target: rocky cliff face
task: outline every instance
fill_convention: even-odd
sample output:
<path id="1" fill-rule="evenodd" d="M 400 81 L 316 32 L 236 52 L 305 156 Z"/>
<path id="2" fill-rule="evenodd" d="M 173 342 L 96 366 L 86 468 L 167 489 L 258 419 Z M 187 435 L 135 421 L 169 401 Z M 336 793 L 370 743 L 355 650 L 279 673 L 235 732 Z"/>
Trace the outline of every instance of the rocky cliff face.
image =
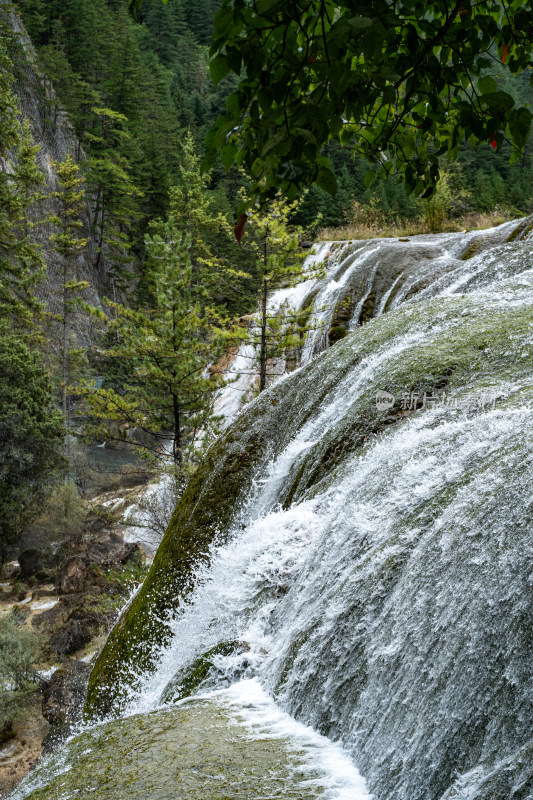
<path id="1" fill-rule="evenodd" d="M 22 116 L 29 121 L 35 143 L 39 145 L 37 159 L 45 180 L 44 193 L 50 194 L 58 189 L 57 179 L 54 173 L 53 162 L 62 162 L 69 153 L 75 160 L 85 157 L 67 115 L 59 108 L 53 119 L 50 119 L 48 100 L 53 99 L 53 91 L 48 80 L 40 72 L 37 66 L 35 52 L 18 15 L 1 0 L 0 12 L 10 26 L 18 35 L 23 46 L 24 58 L 16 64 L 17 81 L 14 87 Z M 51 312 L 60 312 L 59 294 L 60 278 L 57 272 L 57 256 L 49 242 L 49 237 L 55 227 L 45 222 L 35 227 L 35 239 L 42 246 L 47 268 L 46 278 L 37 288 L 38 294 Z M 89 282 L 90 286 L 86 294 L 86 300 L 99 307 L 102 298 L 109 289 L 106 273 L 95 269 L 96 256 L 93 244 L 89 242 L 88 246 L 81 251 L 78 261 L 79 278 Z M 85 316 L 75 315 L 74 327 L 81 344 L 88 344 L 93 340 L 92 321 Z M 34 213 L 35 219 L 45 219 L 57 211 L 57 201 L 49 196 Z M 90 216 L 88 207 L 82 219 L 83 226 L 79 234 L 90 239 Z"/>

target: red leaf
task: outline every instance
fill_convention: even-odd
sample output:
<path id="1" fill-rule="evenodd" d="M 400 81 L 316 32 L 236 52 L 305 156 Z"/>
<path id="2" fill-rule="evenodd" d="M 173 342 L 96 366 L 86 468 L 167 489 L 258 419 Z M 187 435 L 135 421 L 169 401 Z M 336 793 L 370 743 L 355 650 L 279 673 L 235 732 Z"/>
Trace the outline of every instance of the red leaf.
<path id="1" fill-rule="evenodd" d="M 234 234 L 237 242 L 240 246 L 244 235 L 244 231 L 246 223 L 248 217 L 246 213 L 242 213 L 239 218 L 235 227 L 234 228 Z"/>
<path id="2" fill-rule="evenodd" d="M 498 149 L 497 148 L 497 142 L 494 135 L 492 135 L 490 142 L 491 145 L 494 150 Z"/>
<path id="3" fill-rule="evenodd" d="M 503 48 L 501 60 L 503 64 L 505 64 L 508 52 L 509 47 L 509 43 L 505 43 Z"/>

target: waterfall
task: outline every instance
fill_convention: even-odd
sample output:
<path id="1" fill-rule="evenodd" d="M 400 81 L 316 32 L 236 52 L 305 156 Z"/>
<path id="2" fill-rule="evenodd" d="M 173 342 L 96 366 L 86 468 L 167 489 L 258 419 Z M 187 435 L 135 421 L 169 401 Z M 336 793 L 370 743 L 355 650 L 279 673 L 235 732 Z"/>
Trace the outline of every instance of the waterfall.
<path id="1" fill-rule="evenodd" d="M 533 797 L 533 658 L 533 506 L 531 486 L 533 459 L 533 257 L 529 240 L 508 241 L 516 222 L 485 232 L 414 237 L 408 242 L 381 240 L 323 245 L 320 257 L 327 257 L 326 278 L 304 288 L 297 302 L 312 302 L 313 327 L 302 353 L 303 368 L 285 376 L 241 413 L 210 455 L 209 470 L 191 492 L 191 512 L 168 530 L 139 610 L 168 633 L 151 670 L 129 671 L 119 694 L 128 697 L 119 714 L 148 720 L 162 708 L 186 709 L 190 703 L 219 703 L 253 735 L 293 741 L 315 770 L 322 797 L 385 800 L 526 800 Z M 232 495 L 233 511 L 227 524 L 221 510 L 207 557 L 203 550 L 164 619 L 156 576 L 173 583 L 168 549 L 198 512 L 202 496 L 214 503 L 214 486 Z M 123 651 L 132 618 L 126 617 L 102 655 L 97 681 L 105 681 L 106 660 Z M 228 463 L 252 446 L 242 481 L 228 485 Z M 339 319 L 344 333 L 333 346 L 329 333 Z M 309 782 L 297 797 L 313 797 Z"/>
<path id="2" fill-rule="evenodd" d="M 241 344 L 225 371 L 225 384 L 220 390 L 214 404 L 214 414 L 222 418 L 224 425 L 228 425 L 242 409 L 243 403 L 251 399 L 258 374 L 259 348 L 248 340 Z M 321 281 L 315 278 L 309 278 L 292 287 L 277 290 L 270 295 L 267 302 L 267 316 L 274 316 L 285 309 L 291 312 L 298 312 Z M 331 243 L 327 242 L 315 247 L 303 264 L 303 276 L 311 274 L 316 266 L 322 264 L 330 249 Z M 285 374 L 285 362 L 270 366 L 269 373 L 269 382 L 273 383 L 278 378 Z M 256 339 L 260 332 L 256 325 L 257 315 L 249 321 Z"/>
<path id="3" fill-rule="evenodd" d="M 309 305 L 309 329 L 299 360 L 300 365 L 306 365 L 329 346 L 329 334 L 340 310 L 346 318 L 346 331 L 352 331 L 359 325 L 392 309 L 409 299 L 421 299 L 432 294 L 458 292 L 462 284 L 475 279 L 476 274 L 486 279 L 486 252 L 498 245 L 504 245 L 517 226 L 515 221 L 491 229 L 463 234 L 418 235 L 408 240 L 379 239 L 345 242 L 324 242 L 316 246 L 305 262 L 303 272 L 311 273 L 318 264 L 326 267 L 323 279 L 310 279 L 290 288 L 276 291 L 268 299 L 268 313 L 274 316 L 285 304 L 295 312 Z M 215 413 L 223 418 L 225 425 L 229 424 L 243 408 L 243 403 L 251 398 L 258 355 L 253 344 L 246 342 L 240 346 L 227 369 L 227 379 L 215 402 Z M 284 365 L 277 365 L 278 378 L 284 375 Z M 477 254 L 477 258 L 464 260 L 465 254 Z M 347 309 L 341 309 L 344 301 Z"/>

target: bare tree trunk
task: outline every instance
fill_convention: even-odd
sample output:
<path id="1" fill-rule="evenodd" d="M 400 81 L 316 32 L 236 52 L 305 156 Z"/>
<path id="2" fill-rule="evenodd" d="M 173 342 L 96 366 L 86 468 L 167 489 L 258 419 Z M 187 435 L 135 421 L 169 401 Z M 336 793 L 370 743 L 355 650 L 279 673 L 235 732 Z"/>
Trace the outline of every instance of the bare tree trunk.
<path id="1" fill-rule="evenodd" d="M 106 219 L 105 212 L 104 196 L 102 194 L 102 200 L 101 219 L 100 230 L 97 243 L 97 254 L 96 259 L 94 265 L 95 270 L 98 271 L 102 260 L 102 255 L 104 236 Z"/>
<path id="2" fill-rule="evenodd" d="M 173 457 L 174 463 L 182 464 L 181 441 L 181 422 L 179 404 L 176 395 L 173 395 L 173 405 L 174 427 L 173 450 Z"/>
<path id="3" fill-rule="evenodd" d="M 66 431 L 64 449 L 65 456 L 69 459 L 69 415 L 67 390 L 68 382 L 68 306 L 66 282 L 67 282 L 67 268 L 65 262 L 63 280 L 63 331 L 62 354 L 62 405 L 64 424 Z"/>
<path id="4" fill-rule="evenodd" d="M 267 304 L 267 295 L 268 283 L 265 276 L 263 279 L 261 306 L 261 331 L 260 354 L 260 393 L 266 388 L 267 347 L 266 342 Z"/>
<path id="5" fill-rule="evenodd" d="M 261 329 L 260 352 L 260 387 L 259 391 L 262 392 L 266 387 L 266 375 L 267 355 L 266 336 L 267 314 L 267 298 L 268 284 L 267 275 L 268 253 L 267 245 L 268 237 L 268 232 L 266 232 L 264 237 L 263 248 L 263 278 L 261 302 Z"/>

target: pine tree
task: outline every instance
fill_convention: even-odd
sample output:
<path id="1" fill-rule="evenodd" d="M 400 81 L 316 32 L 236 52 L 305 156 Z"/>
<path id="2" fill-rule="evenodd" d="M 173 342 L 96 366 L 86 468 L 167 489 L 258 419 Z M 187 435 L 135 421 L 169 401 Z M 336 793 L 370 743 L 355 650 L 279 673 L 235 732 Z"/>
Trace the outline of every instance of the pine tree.
<path id="1" fill-rule="evenodd" d="M 165 66 L 171 67 L 179 57 L 180 39 L 185 33 L 187 29 L 185 14 L 181 0 L 171 0 L 165 5 L 158 3 L 146 4 L 143 8 L 140 20 L 148 29 L 150 36 L 150 46 Z"/>
<path id="2" fill-rule="evenodd" d="M 61 416 L 53 404 L 50 377 L 41 365 L 42 355 L 31 349 L 17 336 L 0 326 L 0 566 L 5 558 L 8 546 L 14 542 L 24 526 L 40 508 L 43 499 L 66 466 L 61 452 L 64 432 Z"/>
<path id="3" fill-rule="evenodd" d="M 187 21 L 194 33 L 199 43 L 204 45 L 209 43 L 213 28 L 213 19 L 216 11 L 221 4 L 216 0 L 185 0 L 184 4 Z"/>
<path id="4" fill-rule="evenodd" d="M 292 287 L 301 281 L 322 274 L 322 266 L 318 265 L 304 274 L 303 263 L 306 253 L 299 247 L 304 231 L 290 222 L 297 210 L 298 202 L 289 203 L 278 195 L 270 204 L 267 211 L 253 210 L 247 220 L 245 244 L 247 254 L 252 264 L 251 268 L 259 277 L 259 301 L 258 324 L 250 329 L 249 336 L 259 353 L 259 392 L 263 391 L 267 384 L 267 367 L 269 359 L 285 357 L 302 344 L 306 331 L 306 311 L 298 312 L 284 304 L 274 315 L 268 312 L 268 295 L 274 290 Z"/>
<path id="5" fill-rule="evenodd" d="M 42 82 L 44 91 L 44 120 L 55 130 L 59 113 L 63 110 L 67 112 L 70 122 L 74 125 L 78 138 L 78 151 L 75 158 L 79 161 L 81 156 L 81 145 L 85 132 L 89 127 L 92 114 L 91 109 L 100 104 L 99 94 L 77 73 L 73 69 L 66 53 L 65 43 L 67 39 L 65 30 L 60 20 L 55 20 L 52 26 L 51 41 L 40 49 L 38 57 L 43 76 Z"/>
<path id="6" fill-rule="evenodd" d="M 109 108 L 92 108 L 96 124 L 92 132 L 87 134 L 86 138 L 90 145 L 87 181 L 92 201 L 92 223 L 91 228 L 96 249 L 95 271 L 103 268 L 104 258 L 108 263 L 106 274 L 110 277 L 114 289 L 125 284 L 129 278 L 128 269 L 132 259 L 129 252 L 132 246 L 131 232 L 138 215 L 139 200 L 141 192 L 131 179 L 129 161 L 121 151 L 121 145 L 130 138 L 124 127 L 127 119 L 124 115 Z"/>
<path id="7" fill-rule="evenodd" d="M 190 238 L 190 256 L 192 268 L 192 291 L 195 298 L 206 298 L 221 309 L 225 308 L 228 302 L 243 280 L 248 277 L 246 273 L 233 267 L 229 257 L 232 238 L 231 228 L 225 216 L 212 208 L 212 199 L 208 190 L 210 175 L 201 171 L 199 158 L 196 154 L 193 137 L 189 130 L 183 144 L 183 154 L 177 183 L 170 191 L 170 214 L 182 240 L 187 234 Z"/>
<path id="8" fill-rule="evenodd" d="M 136 159 L 134 178 L 142 193 L 142 212 L 143 216 L 142 229 L 146 224 L 146 218 L 165 217 L 168 212 L 170 186 L 177 181 L 180 154 L 183 135 L 179 125 L 175 106 L 171 92 L 173 75 L 171 71 L 162 66 L 154 54 L 146 53 L 142 59 L 146 68 L 143 72 L 140 87 L 142 95 L 142 106 L 138 113 L 138 118 L 129 122 L 129 129 L 141 152 L 141 156 Z"/>
<path id="9" fill-rule="evenodd" d="M 186 470 L 194 456 L 200 431 L 208 432 L 214 394 L 220 379 L 208 371 L 209 365 L 219 354 L 223 337 L 218 325 L 217 315 L 195 298 L 192 267 L 190 257 L 191 237 L 183 235 L 174 218 L 170 217 L 146 242 L 154 304 L 152 308 L 134 309 L 108 301 L 116 317 L 108 323 L 111 331 L 119 334 L 115 345 L 106 352 L 106 356 L 129 364 L 129 379 L 122 394 L 112 389 L 88 389 L 86 395 L 93 416 L 97 419 L 126 423 L 148 433 L 158 441 L 160 445 L 145 444 L 145 451 L 167 459 L 169 454 L 169 441 L 173 461 L 179 470 Z M 87 430 L 101 434 L 102 430 L 93 425 Z M 107 427 L 106 436 L 111 437 L 118 435 Z M 118 438 L 127 438 L 124 429 Z"/>
<path id="10" fill-rule="evenodd" d="M 59 184 L 59 191 L 54 193 L 59 202 L 59 211 L 51 220 L 59 230 L 50 236 L 50 240 L 59 256 L 58 270 L 61 281 L 61 312 L 59 316 L 62 328 L 62 341 L 61 394 L 64 425 L 67 432 L 65 439 L 65 452 L 68 457 L 69 443 L 69 408 L 68 395 L 70 380 L 70 361 L 78 353 L 69 348 L 72 315 L 82 296 L 83 292 L 90 285 L 85 281 L 78 278 L 78 256 L 90 239 L 79 235 L 82 226 L 81 215 L 85 209 L 84 180 L 79 174 L 79 168 L 69 154 L 64 162 L 53 164 Z"/>

